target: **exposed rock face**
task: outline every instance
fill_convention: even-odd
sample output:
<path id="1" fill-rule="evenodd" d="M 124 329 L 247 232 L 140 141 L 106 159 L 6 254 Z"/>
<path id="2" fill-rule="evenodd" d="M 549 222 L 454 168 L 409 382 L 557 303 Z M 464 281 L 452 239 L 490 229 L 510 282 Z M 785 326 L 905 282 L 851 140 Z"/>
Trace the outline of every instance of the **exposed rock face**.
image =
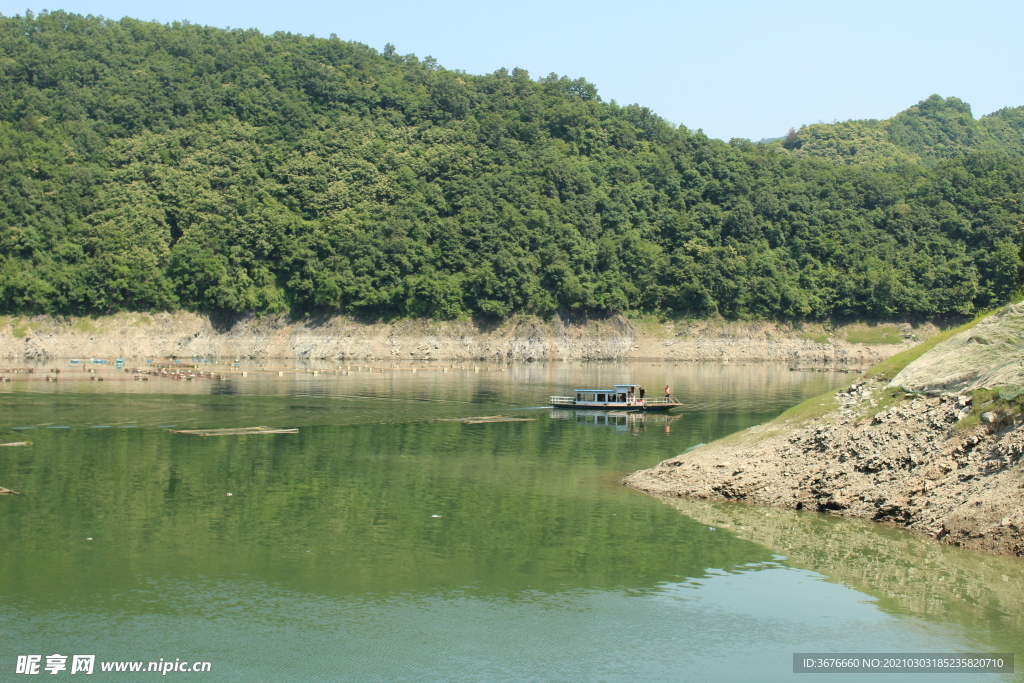
<path id="1" fill-rule="evenodd" d="M 909 391 L 932 392 L 962 392 L 978 388 L 992 388 L 1013 385 L 1024 385 L 1024 304 L 1007 306 L 970 329 L 938 345 L 927 354 L 902 370 L 890 383 L 890 387 L 901 387 Z"/>
<path id="2" fill-rule="evenodd" d="M 1024 448 L 1024 422 L 1009 415 L 997 415 L 992 422 L 961 430 L 953 427 L 969 413 L 969 396 L 923 397 L 905 398 L 882 410 L 873 409 L 875 385 L 855 386 L 837 393 L 841 408 L 799 429 L 765 437 L 772 424 L 750 429 L 739 438 L 702 447 L 626 477 L 625 485 L 656 494 L 743 501 L 763 505 L 812 510 L 891 523 L 918 530 L 944 542 L 969 548 L 1024 555 L 1024 478 L 1020 464 Z"/>
<path id="3" fill-rule="evenodd" d="M 492 326 L 466 321 L 403 320 L 392 323 L 362 323 L 346 317 L 328 317 L 296 321 L 281 317 L 219 321 L 185 312 L 170 314 L 119 314 L 97 318 L 64 319 L 45 316 L 18 319 L 0 318 L 0 358 L 17 359 L 143 357 L 291 358 L 394 361 L 463 360 L 506 362 L 561 360 L 658 360 L 727 362 L 783 362 L 801 366 L 845 365 L 866 367 L 903 349 L 903 344 L 847 344 L 842 329 L 832 331 L 829 341 L 815 341 L 788 325 L 765 322 L 729 322 L 713 320 L 638 324 L 622 316 L 592 319 L 518 317 Z M 925 337 L 933 330 L 919 330 Z M 819 340 L 827 337 L 822 329 Z"/>

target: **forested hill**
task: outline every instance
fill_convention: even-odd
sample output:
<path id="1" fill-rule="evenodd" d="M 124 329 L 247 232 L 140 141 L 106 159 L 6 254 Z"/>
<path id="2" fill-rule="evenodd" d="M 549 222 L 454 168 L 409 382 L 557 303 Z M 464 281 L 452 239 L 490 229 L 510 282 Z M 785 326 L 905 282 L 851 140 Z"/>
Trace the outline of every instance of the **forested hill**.
<path id="1" fill-rule="evenodd" d="M 931 165 L 942 159 L 964 156 L 977 151 L 991 151 L 1015 157 L 1024 156 L 1024 107 L 1005 108 L 976 120 L 969 105 L 955 97 L 943 98 L 935 95 L 885 121 L 867 120 L 804 126 L 797 130 L 793 129 L 780 143 L 800 157 L 815 157 L 853 164 L 871 164 L 884 167 L 904 163 L 923 163 Z"/>
<path id="2" fill-rule="evenodd" d="M 603 102 L 587 81 L 551 75 L 537 80 L 519 69 L 477 76 L 443 68 L 431 60 L 338 40 L 130 20 L 114 21 L 55 12 L 0 19 L 0 300 L 5 313 L 81 314 L 126 309 L 340 313 L 370 316 L 501 317 L 516 313 L 631 310 L 783 319 L 957 315 L 1006 301 L 1016 287 L 1024 193 L 1018 111 L 1005 114 L 1005 146 L 965 145 L 954 154 L 914 152 L 911 146 L 940 150 L 934 139 L 888 124 L 885 141 L 906 152 L 891 163 L 856 163 L 809 153 L 808 144 L 723 142 L 666 122 L 644 107 Z"/>

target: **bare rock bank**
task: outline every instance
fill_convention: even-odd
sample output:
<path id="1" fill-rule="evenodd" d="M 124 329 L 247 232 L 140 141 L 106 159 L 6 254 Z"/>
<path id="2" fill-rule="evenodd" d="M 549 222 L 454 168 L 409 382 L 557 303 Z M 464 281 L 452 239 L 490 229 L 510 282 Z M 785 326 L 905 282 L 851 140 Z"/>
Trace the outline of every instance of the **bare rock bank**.
<path id="1" fill-rule="evenodd" d="M 820 401 L 822 416 L 789 425 L 784 420 L 762 425 L 667 460 L 652 468 L 634 473 L 623 481 L 630 487 L 661 495 L 747 502 L 758 505 L 818 511 L 888 523 L 916 530 L 944 543 L 998 553 L 1024 555 L 1024 422 L 1016 405 L 999 398 L 1016 399 L 1024 388 L 1004 388 L 1001 393 L 978 393 L 980 406 L 970 394 L 958 394 L 968 387 L 979 390 L 978 379 L 992 368 L 968 359 L 974 346 L 987 355 L 990 345 L 966 341 L 979 332 L 968 330 L 927 352 L 886 385 L 880 381 L 851 385 Z M 1024 319 L 1024 307 L 1010 307 L 982 329 L 988 340 L 1010 335 Z M 921 385 L 937 384 L 954 392 L 941 394 L 905 393 L 901 375 Z M 1015 358 L 1001 354 L 999 366 L 1008 368 L 1020 361 L 1023 347 L 1018 341 Z"/>
<path id="2" fill-rule="evenodd" d="M 962 392 L 979 388 L 1024 385 L 1024 303 L 1007 306 L 981 321 L 971 329 L 942 343 L 916 362 L 909 365 L 894 377 L 889 386 L 904 388 L 909 391 L 932 392 Z"/>
<path id="3" fill-rule="evenodd" d="M 492 326 L 466 321 L 405 320 L 389 323 L 366 323 L 340 316 L 293 321 L 285 317 L 251 317 L 225 322 L 186 312 L 146 314 L 123 313 L 93 318 L 30 317 L 0 318 L 0 359 L 39 359 L 77 357 L 127 357 L 301 358 L 351 360 L 476 360 L 502 362 L 557 360 L 656 360 L 722 362 L 781 362 L 810 367 L 833 365 L 867 366 L 902 350 L 915 337 L 933 335 L 935 328 L 900 326 L 905 342 L 879 344 L 846 342 L 847 328 L 798 329 L 781 323 L 709 320 L 676 322 L 633 321 L 621 315 L 598 319 L 554 318 L 547 320 L 522 315 Z"/>
<path id="4" fill-rule="evenodd" d="M 1024 447 L 1024 425 L 1012 416 L 963 430 L 954 429 L 965 409 L 958 397 L 909 398 L 872 415 L 863 415 L 858 408 L 870 407 L 870 395 L 875 386 L 853 391 L 851 405 L 794 431 L 771 435 L 767 424 L 748 430 L 738 439 L 699 448 L 626 477 L 625 485 L 655 494 L 750 502 L 754 504 L 823 512 L 890 523 L 920 531 L 948 544 L 995 552 L 1024 555 L 1024 483 L 1020 463 Z"/>

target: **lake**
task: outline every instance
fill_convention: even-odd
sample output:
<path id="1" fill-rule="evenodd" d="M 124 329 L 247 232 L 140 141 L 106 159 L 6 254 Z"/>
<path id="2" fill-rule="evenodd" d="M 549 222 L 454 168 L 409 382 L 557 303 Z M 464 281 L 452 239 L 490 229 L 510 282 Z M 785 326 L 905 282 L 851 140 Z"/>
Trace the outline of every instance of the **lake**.
<path id="1" fill-rule="evenodd" d="M 100 662 L 211 662 L 207 673 L 169 672 L 168 677 L 213 681 L 685 681 L 853 680 L 846 674 L 793 674 L 794 652 L 1012 652 L 1024 642 L 1022 561 L 949 549 L 903 531 L 819 515 L 686 500 L 662 500 L 622 487 L 622 475 L 771 418 L 804 399 L 855 380 L 850 374 L 791 372 L 786 367 L 651 363 L 534 364 L 504 367 L 359 368 L 332 363 L 199 366 L 231 372 L 231 380 L 136 380 L 104 364 L 88 380 L 81 365 L 55 360 L 0 385 L 0 442 L 30 440 L 31 446 L 0 448 L 0 484 L 23 494 L 0 499 L 0 679 L 14 680 L 19 655 L 68 656 L 61 680 L 71 680 L 71 655 L 96 655 L 92 680 L 130 680 L 147 674 L 103 673 Z M 656 397 L 667 383 L 686 406 L 669 415 L 627 416 L 548 408 L 547 396 L 626 382 L 642 383 Z M 199 437 L 170 430 L 258 426 L 297 428 L 298 433 Z M 925 680 L 928 674 L 871 674 L 870 681 Z M 453 419 L 496 415 L 519 420 L 468 425 Z M 968 681 L 1021 680 L 1020 675 L 971 674 Z M 59 382 L 41 380 L 49 368 L 62 368 Z"/>

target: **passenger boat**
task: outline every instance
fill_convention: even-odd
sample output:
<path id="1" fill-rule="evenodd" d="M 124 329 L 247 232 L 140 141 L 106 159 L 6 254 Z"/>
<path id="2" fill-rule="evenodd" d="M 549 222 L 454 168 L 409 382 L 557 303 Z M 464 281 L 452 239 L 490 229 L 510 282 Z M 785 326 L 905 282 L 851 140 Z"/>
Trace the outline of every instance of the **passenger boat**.
<path id="1" fill-rule="evenodd" d="M 549 405 L 561 407 L 586 408 L 623 411 L 637 411 L 668 410 L 683 405 L 673 397 L 646 397 L 641 398 L 640 385 L 630 384 L 614 385 L 612 389 L 575 389 L 575 396 L 550 396 Z"/>

